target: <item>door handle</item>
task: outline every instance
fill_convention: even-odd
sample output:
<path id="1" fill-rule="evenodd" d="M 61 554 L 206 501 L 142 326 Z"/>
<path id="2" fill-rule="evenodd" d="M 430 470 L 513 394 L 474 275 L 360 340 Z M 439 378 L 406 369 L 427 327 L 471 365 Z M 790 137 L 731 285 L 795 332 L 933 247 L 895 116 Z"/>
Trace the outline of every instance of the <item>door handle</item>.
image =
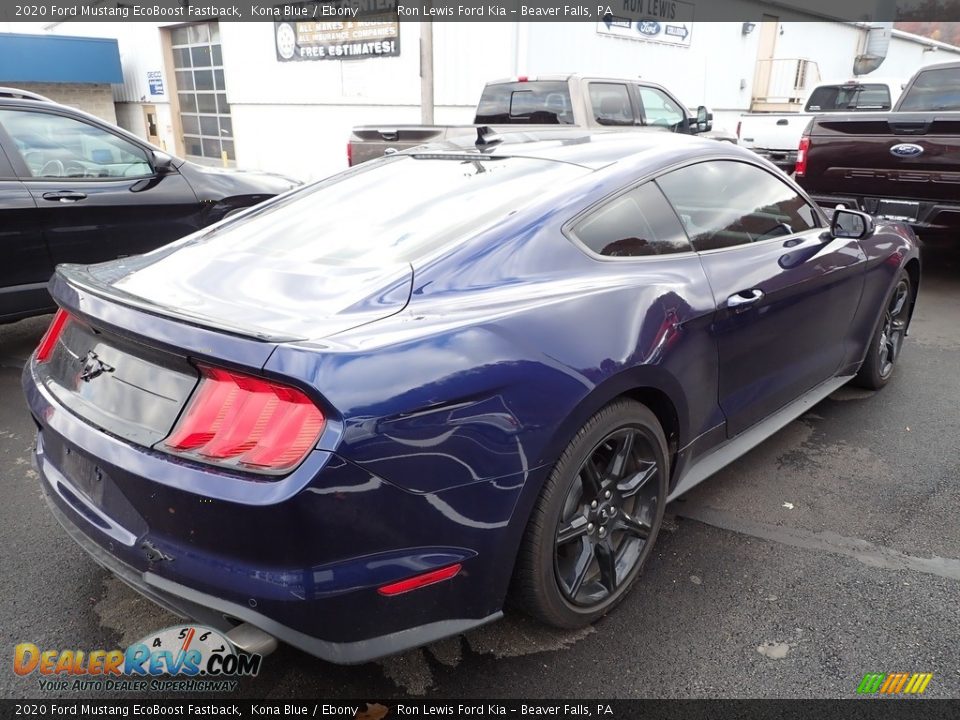
<path id="1" fill-rule="evenodd" d="M 759 301 L 764 297 L 764 293 L 759 289 L 751 289 L 742 291 L 729 297 L 727 301 L 727 307 L 737 311 L 746 309 Z"/>
<path id="2" fill-rule="evenodd" d="M 75 202 L 86 199 L 87 195 L 85 193 L 73 191 L 58 191 L 56 192 L 47 192 L 42 195 L 43 199 L 50 201 L 57 201 L 63 203 L 68 203 Z"/>

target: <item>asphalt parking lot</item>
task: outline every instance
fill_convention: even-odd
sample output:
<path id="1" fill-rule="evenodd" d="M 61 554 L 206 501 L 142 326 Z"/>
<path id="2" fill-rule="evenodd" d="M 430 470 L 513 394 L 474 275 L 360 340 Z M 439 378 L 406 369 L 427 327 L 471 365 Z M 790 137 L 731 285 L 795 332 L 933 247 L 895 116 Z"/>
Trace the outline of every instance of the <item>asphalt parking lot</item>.
<path id="1" fill-rule="evenodd" d="M 910 337 L 893 382 L 879 394 L 843 388 L 756 449 L 669 507 L 669 520 L 640 583 L 617 611 L 590 629 L 573 633 L 547 630 L 512 612 L 501 622 L 405 655 L 354 668 L 333 666 L 286 647 L 265 659 L 259 678 L 241 683 L 237 696 L 265 698 L 524 697 L 597 698 L 672 697 L 729 697 L 850 698 L 865 672 L 933 672 L 926 696 L 960 698 L 960 526 L 955 517 L 960 504 L 960 251 L 927 251 L 920 299 Z M 121 647 L 175 621 L 99 568 L 66 537 L 43 505 L 29 459 L 34 429 L 20 394 L 19 371 L 50 319 L 38 318 L 0 327 L 0 539 L 5 547 L 0 565 L 2 654 L 21 641 L 58 649 Z M 42 697 L 35 678 L 14 676 L 8 654 L 0 666 L 0 697 Z"/>

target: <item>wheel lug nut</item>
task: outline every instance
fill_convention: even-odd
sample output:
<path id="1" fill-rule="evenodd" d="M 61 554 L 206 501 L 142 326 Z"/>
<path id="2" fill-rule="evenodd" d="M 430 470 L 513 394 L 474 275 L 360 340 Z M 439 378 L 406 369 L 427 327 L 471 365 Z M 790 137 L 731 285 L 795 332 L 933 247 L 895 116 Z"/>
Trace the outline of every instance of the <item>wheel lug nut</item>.
<path id="1" fill-rule="evenodd" d="M 600 527 L 598 533 L 600 537 L 603 537 L 606 533 L 606 531 L 604 527 Z"/>
<path id="2" fill-rule="evenodd" d="M 605 498 L 608 499 L 611 497 L 611 490 L 610 492 L 609 490 L 605 492 Z"/>
<path id="3" fill-rule="evenodd" d="M 617 514 L 617 508 L 614 506 L 613 505 L 610 509 L 610 515 L 613 516 Z"/>
<path id="4" fill-rule="evenodd" d="M 593 523 L 588 523 L 587 527 L 587 531 L 588 533 L 592 533 L 595 527 Z"/>
<path id="5" fill-rule="evenodd" d="M 598 505 L 597 501 L 595 500 L 591 502 L 591 506 L 589 506 L 593 509 L 596 509 Z"/>

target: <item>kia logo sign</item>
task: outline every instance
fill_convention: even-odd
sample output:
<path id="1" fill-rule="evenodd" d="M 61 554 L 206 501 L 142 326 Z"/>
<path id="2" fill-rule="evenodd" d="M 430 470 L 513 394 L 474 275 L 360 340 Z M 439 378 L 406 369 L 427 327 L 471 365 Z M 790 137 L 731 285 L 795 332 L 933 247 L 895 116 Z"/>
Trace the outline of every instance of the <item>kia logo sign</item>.
<path id="1" fill-rule="evenodd" d="M 912 157 L 916 157 L 923 154 L 924 150 L 921 146 L 909 143 L 903 143 L 892 146 L 890 149 L 890 153 L 896 157 L 902 157 L 907 158 Z"/>

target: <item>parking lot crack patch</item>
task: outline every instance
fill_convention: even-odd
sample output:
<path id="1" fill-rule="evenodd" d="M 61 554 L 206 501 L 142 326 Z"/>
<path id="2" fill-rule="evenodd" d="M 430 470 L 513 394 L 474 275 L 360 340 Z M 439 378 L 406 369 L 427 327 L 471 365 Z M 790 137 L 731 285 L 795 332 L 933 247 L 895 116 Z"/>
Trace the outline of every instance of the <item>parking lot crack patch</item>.
<path id="1" fill-rule="evenodd" d="M 725 530 L 802 549 L 822 551 L 853 558 L 870 567 L 892 570 L 908 570 L 960 581 L 960 560 L 935 556 L 930 558 L 917 557 L 859 539 L 846 537 L 832 532 L 816 533 L 800 529 L 751 521 L 710 507 L 685 503 L 675 511 L 678 516 Z"/>

